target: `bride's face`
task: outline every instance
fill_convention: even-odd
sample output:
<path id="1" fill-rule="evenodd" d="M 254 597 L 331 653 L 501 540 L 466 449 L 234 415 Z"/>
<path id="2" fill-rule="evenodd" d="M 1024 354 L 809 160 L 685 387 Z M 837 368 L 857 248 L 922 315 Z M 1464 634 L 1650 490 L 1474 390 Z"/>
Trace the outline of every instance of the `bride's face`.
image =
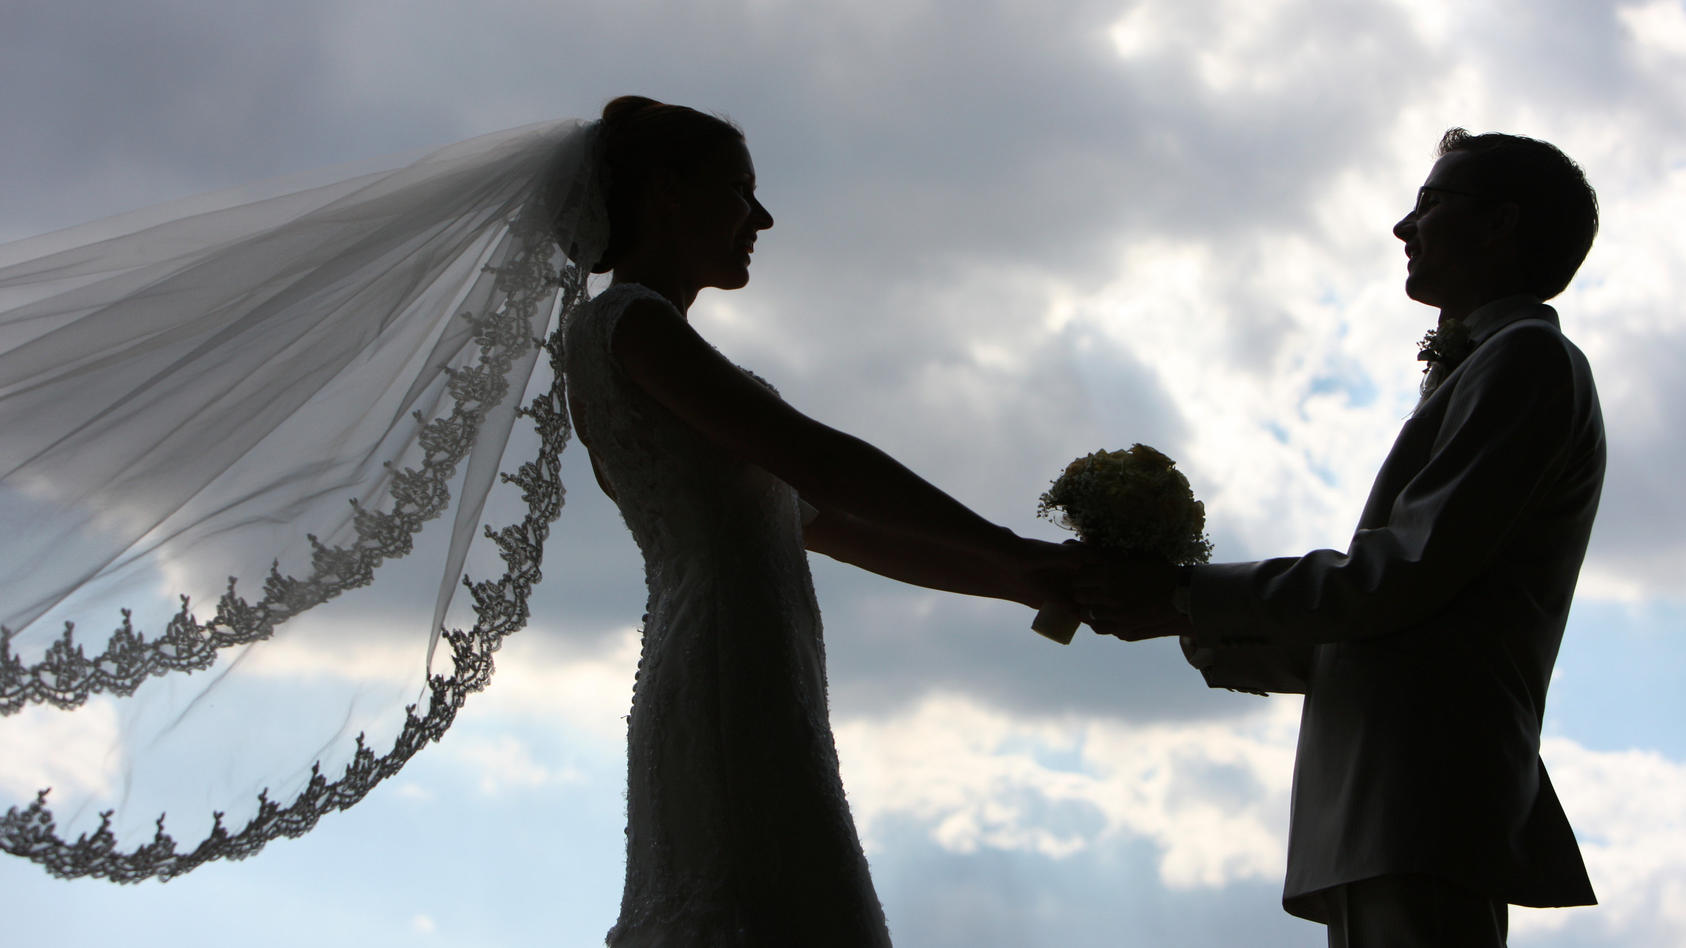
<path id="1" fill-rule="evenodd" d="M 755 170 L 746 146 L 740 139 L 720 146 L 715 155 L 678 187 L 674 234 L 696 287 L 739 288 L 747 283 L 750 260 L 757 234 L 773 225 L 773 218 L 755 197 Z"/>

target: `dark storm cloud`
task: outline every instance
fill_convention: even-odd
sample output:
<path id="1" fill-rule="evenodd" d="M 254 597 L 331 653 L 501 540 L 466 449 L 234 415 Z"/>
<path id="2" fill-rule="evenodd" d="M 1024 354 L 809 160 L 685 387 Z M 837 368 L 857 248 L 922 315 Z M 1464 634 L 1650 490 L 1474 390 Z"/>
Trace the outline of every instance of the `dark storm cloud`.
<path id="1" fill-rule="evenodd" d="M 348 126 L 320 37 L 324 5 L 308 0 L 283 7 L 214 3 L 112 4 L 91 0 L 10 5 L 0 46 L 0 99 L 0 183 L 5 229 L 16 237 L 184 195 L 345 160 Z M 313 130 L 309 137 L 296 134 L 300 124 Z"/>
<path id="2" fill-rule="evenodd" d="M 1386 116 L 1351 91 L 1338 99 L 1291 87 L 1268 103 L 1233 102 L 1202 92 L 1189 64 L 1175 56 L 1121 64 L 1104 32 L 1119 8 L 1086 2 L 1034 8 L 1008 3 L 978 5 L 959 18 L 932 4 L 905 8 L 655 4 L 565 5 L 539 11 L 517 3 L 403 13 L 355 4 L 176 3 L 143 9 L 74 2 L 34 6 L 9 21 L 2 119 L 33 134 L 14 139 L 3 172 L 51 203 L 113 163 L 152 167 L 190 186 L 224 184 L 417 146 L 452 136 L 564 114 L 590 114 L 616 91 L 640 91 L 727 112 L 744 123 L 770 184 L 804 226 L 794 252 L 858 273 L 917 272 L 909 264 L 976 255 L 1064 264 L 1119 230 L 1198 235 L 1294 215 L 1323 172 L 1341 166 Z M 1340 127 L 1348 147 L 1331 147 L 1324 131 Z M 1285 36 L 1315 24 L 1287 22 Z M 1190 110 L 1191 96 L 1213 107 Z"/>

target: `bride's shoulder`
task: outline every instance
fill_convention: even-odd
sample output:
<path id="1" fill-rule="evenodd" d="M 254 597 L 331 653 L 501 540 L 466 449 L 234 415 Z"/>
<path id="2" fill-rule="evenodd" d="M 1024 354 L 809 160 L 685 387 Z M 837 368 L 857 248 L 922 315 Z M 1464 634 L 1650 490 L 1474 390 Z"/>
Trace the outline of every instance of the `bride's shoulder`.
<path id="1" fill-rule="evenodd" d="M 636 314 L 634 321 L 641 325 L 640 338 L 651 336 L 653 327 L 686 326 L 684 318 L 666 297 L 642 284 L 623 282 L 607 287 L 567 317 L 563 329 L 567 350 L 573 354 L 572 363 L 582 359 L 608 364 L 618 364 L 622 355 L 622 326 L 630 315 Z"/>
<path id="2" fill-rule="evenodd" d="M 601 311 L 622 310 L 633 303 L 642 300 L 653 300 L 671 308 L 671 304 L 665 297 L 648 287 L 638 283 L 623 282 L 613 284 L 603 290 L 592 299 L 589 305 L 595 310 Z"/>
<path id="3" fill-rule="evenodd" d="M 659 294 L 640 284 L 632 283 L 617 283 L 606 288 L 593 297 L 570 316 L 567 328 L 570 337 L 586 333 L 611 334 L 620 317 L 635 303 L 650 301 L 658 302 L 666 307 L 671 305 Z"/>

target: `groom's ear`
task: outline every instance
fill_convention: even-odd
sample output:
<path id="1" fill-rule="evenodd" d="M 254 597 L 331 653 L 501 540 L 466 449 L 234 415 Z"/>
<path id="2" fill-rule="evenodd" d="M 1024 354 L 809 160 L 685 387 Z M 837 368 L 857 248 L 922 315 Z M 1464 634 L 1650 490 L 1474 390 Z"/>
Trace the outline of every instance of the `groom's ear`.
<path id="1" fill-rule="evenodd" d="M 1522 245 L 1520 227 L 1520 206 L 1514 201 L 1501 201 L 1480 216 L 1478 226 L 1482 228 L 1478 245 L 1483 248 L 1489 262 L 1494 266 L 1512 269 L 1521 267 Z"/>
<path id="2" fill-rule="evenodd" d="M 1519 235 L 1520 206 L 1514 201 L 1501 201 L 1488 210 L 1483 217 L 1485 229 L 1482 235 L 1484 241 L 1490 244 L 1515 243 Z"/>

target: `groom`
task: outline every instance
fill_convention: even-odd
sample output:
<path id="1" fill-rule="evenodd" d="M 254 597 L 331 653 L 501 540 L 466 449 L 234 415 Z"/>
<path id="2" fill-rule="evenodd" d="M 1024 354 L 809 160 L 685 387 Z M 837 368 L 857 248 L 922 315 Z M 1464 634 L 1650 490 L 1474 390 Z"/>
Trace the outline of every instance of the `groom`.
<path id="1" fill-rule="evenodd" d="M 1382 466 L 1347 551 L 1179 569 L 1114 559 L 1095 561 L 1078 578 L 1077 599 L 1094 629 L 1129 640 L 1180 633 L 1186 655 L 1212 687 L 1305 694 L 1294 781 L 1283 907 L 1298 916 L 1327 924 L 1330 946 L 1503 946 L 1510 904 L 1551 907 L 1595 902 L 1573 834 L 1538 755 L 1545 697 L 1596 510 L 1605 468 L 1605 438 L 1587 360 L 1562 334 L 1548 299 L 1562 291 L 1586 255 L 1597 228 L 1596 199 L 1579 168 L 1555 147 L 1533 139 L 1452 129 L 1411 210 L 1393 227 L 1407 254 L 1406 294 L 1440 312 L 1420 358 L 1429 362 L 1421 399 Z"/>

